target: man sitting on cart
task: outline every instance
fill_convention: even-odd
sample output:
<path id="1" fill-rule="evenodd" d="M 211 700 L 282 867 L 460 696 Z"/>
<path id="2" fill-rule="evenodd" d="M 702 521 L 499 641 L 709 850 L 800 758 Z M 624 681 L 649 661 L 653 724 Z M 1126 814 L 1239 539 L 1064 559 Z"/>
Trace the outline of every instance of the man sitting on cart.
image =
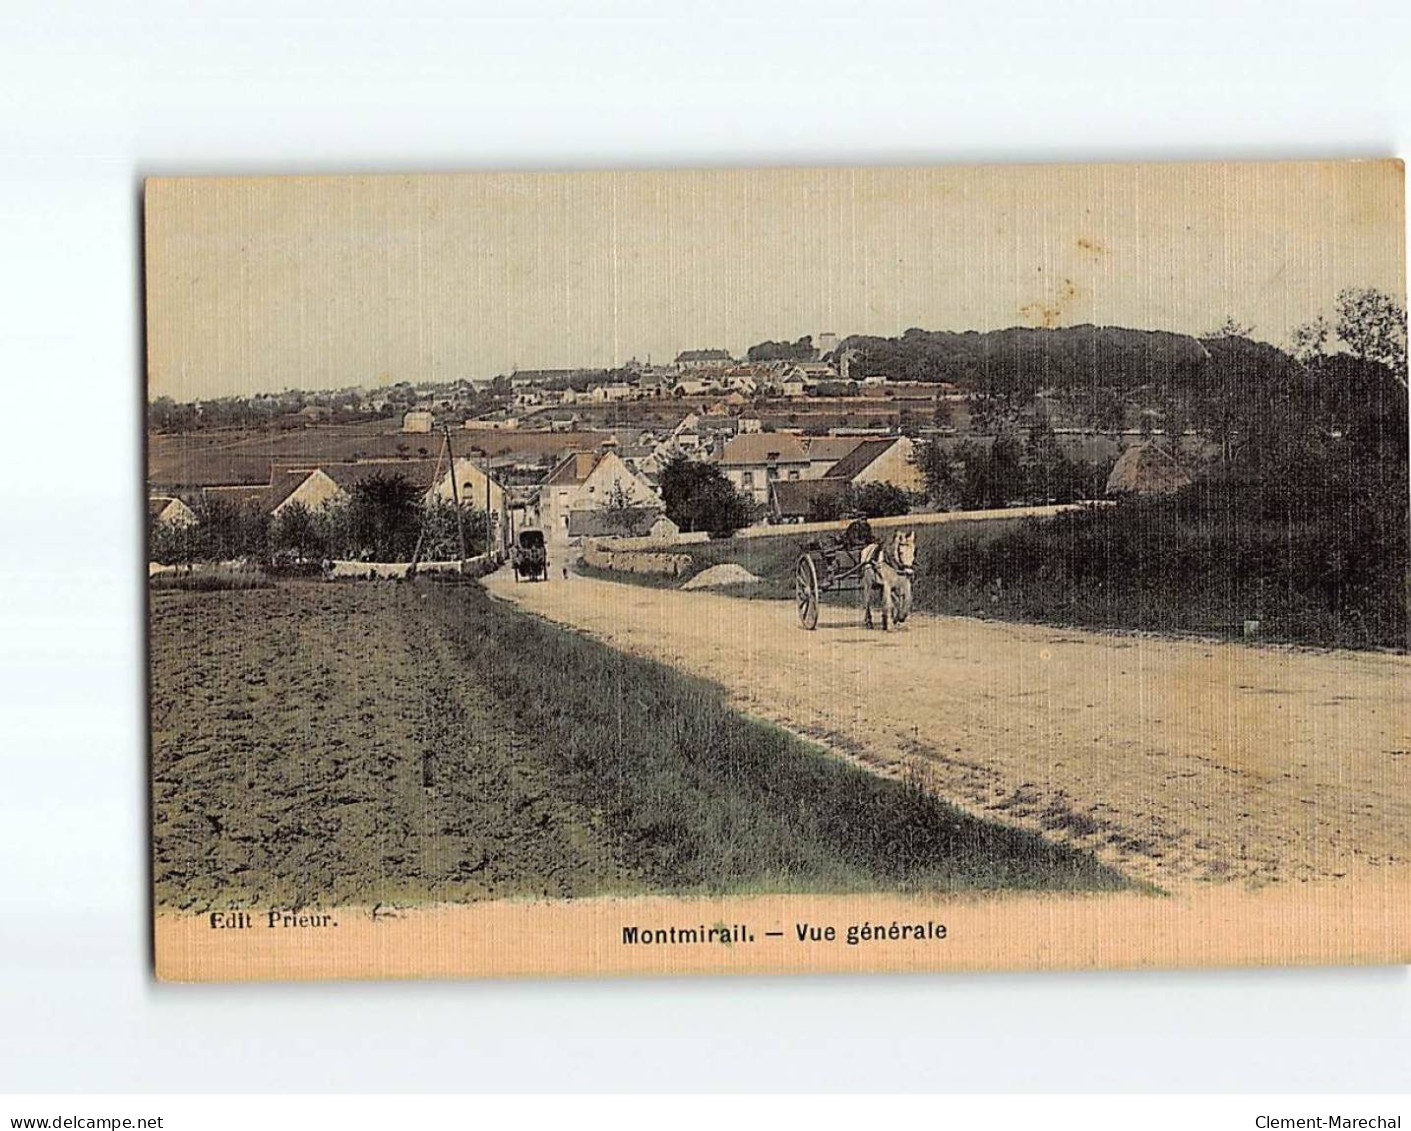
<path id="1" fill-rule="evenodd" d="M 876 544 L 876 540 L 869 522 L 864 516 L 857 515 L 839 537 L 839 547 L 855 552 L 861 551 L 868 546 Z"/>

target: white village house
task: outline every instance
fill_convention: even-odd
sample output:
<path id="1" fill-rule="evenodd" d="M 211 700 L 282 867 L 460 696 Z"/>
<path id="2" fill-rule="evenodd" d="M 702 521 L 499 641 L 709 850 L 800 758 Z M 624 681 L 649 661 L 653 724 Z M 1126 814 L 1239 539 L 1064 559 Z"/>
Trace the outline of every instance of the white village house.
<path id="1" fill-rule="evenodd" d="M 545 531 L 560 539 L 569 537 L 571 512 L 605 507 L 619 498 L 635 506 L 660 506 L 654 486 L 645 477 L 636 472 L 613 450 L 570 453 L 547 478 L 540 490 L 540 520 Z"/>
<path id="2" fill-rule="evenodd" d="M 912 440 L 905 436 L 864 439 L 825 473 L 825 478 L 842 480 L 855 486 L 860 486 L 871 483 L 888 483 L 907 491 L 920 491 L 924 489 L 924 477 L 914 461 L 915 446 Z"/>
<path id="3" fill-rule="evenodd" d="M 460 503 L 499 515 L 504 511 L 506 504 L 506 494 L 500 483 L 483 468 L 480 461 L 467 457 L 459 457 L 454 460 L 454 489 L 451 469 L 440 477 L 428 493 L 427 499 L 436 498 L 452 503 L 458 493 Z"/>

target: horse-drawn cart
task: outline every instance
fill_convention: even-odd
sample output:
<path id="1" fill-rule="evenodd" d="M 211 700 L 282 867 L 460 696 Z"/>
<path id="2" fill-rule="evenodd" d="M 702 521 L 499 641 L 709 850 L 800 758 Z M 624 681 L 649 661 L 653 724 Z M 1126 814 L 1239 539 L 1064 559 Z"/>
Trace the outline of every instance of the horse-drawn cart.
<path id="1" fill-rule="evenodd" d="M 815 539 L 805 543 L 796 562 L 795 593 L 799 622 L 805 629 L 813 630 L 817 625 L 821 593 L 829 592 L 863 592 L 867 626 L 872 627 L 872 598 L 881 596 L 882 627 L 905 622 L 911 610 L 914 542 L 910 534 L 892 538 L 885 549 L 874 539 L 870 525 L 865 519 L 854 520 L 840 536 Z M 904 547 L 903 560 L 897 558 L 898 543 Z"/>
<path id="2" fill-rule="evenodd" d="M 511 551 L 511 565 L 514 571 L 516 582 L 523 580 L 547 580 L 548 572 L 548 560 L 544 534 L 540 530 L 528 529 L 519 532 L 516 544 Z"/>

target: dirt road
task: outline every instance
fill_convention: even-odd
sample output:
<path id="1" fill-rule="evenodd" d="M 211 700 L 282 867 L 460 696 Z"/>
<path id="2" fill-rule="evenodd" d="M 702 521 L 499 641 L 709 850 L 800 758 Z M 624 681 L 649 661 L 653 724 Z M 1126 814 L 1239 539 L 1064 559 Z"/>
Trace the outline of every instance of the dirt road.
<path id="1" fill-rule="evenodd" d="M 1090 849 L 1131 876 L 1174 889 L 1215 881 L 1272 882 L 1404 876 L 1411 867 L 1411 657 L 1157 639 L 919 615 L 891 634 L 863 631 L 857 610 L 825 606 L 815 633 L 798 628 L 791 604 L 630 586 L 582 578 L 516 585 L 504 571 L 486 580 L 491 592 L 540 615 L 726 686 L 744 711 L 780 723 L 885 773 L 919 772 L 940 795 L 974 813 L 993 816 Z"/>

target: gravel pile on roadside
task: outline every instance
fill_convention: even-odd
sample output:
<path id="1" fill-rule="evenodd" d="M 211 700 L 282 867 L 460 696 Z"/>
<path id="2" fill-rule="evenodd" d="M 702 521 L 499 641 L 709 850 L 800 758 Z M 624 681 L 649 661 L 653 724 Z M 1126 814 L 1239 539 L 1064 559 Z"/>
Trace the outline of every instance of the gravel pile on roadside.
<path id="1" fill-rule="evenodd" d="M 684 583 L 681 588 L 688 590 L 729 586 L 743 584 L 758 583 L 761 579 L 739 564 L 733 563 L 724 563 L 707 569 Z"/>

